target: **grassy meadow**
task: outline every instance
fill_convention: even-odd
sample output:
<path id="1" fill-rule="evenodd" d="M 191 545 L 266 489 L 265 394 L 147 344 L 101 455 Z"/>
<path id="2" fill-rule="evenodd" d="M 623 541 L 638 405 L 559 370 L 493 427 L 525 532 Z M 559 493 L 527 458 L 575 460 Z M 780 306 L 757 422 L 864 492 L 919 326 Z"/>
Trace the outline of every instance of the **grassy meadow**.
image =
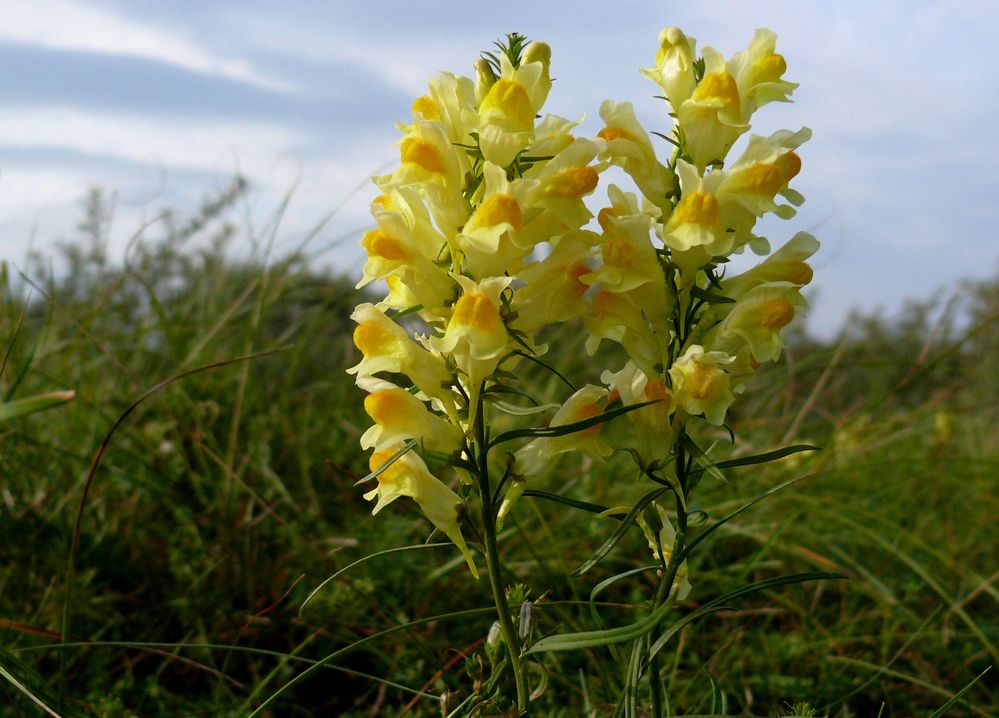
<path id="1" fill-rule="evenodd" d="M 481 677 L 484 641 L 494 618 L 487 580 L 473 581 L 452 547 L 389 553 L 358 564 L 305 600 L 328 576 L 371 553 L 424 543 L 430 526 L 412 503 L 399 501 L 373 519 L 356 482 L 368 469 L 357 439 L 369 423 L 347 367 L 356 362 L 349 312 L 360 299 L 352 278 L 316 271 L 303 255 L 267 256 L 275 225 L 251 237 L 233 212 L 244 187 L 238 182 L 191 217 L 169 214 L 137 233 L 123 262 L 104 253 L 110 207 L 95 193 L 80 225 L 59 255 L 4 268 L 0 286 L 0 398 L 7 402 L 55 390 L 74 390 L 74 401 L 0 423 L 0 716 L 245 716 L 314 662 L 328 657 L 324 670 L 282 692 L 262 716 L 441 716 L 441 694 L 468 695 Z M 797 330 L 781 362 L 759 374 L 734 409 L 735 446 L 720 432 L 712 457 L 737 457 L 793 443 L 819 444 L 823 450 L 728 471 L 729 484 L 705 482 L 701 509 L 717 518 L 783 481 L 804 477 L 712 534 L 689 568 L 693 591 L 676 609 L 681 616 L 737 585 L 795 571 L 832 571 L 847 576 L 756 593 L 683 628 L 662 653 L 671 715 L 806 715 L 805 702 L 821 716 L 987 716 L 999 712 L 999 661 L 999 517 L 995 498 L 999 450 L 999 280 L 954 288 L 953 297 L 919 298 L 901 318 L 853 317 L 836 340 L 822 343 Z M 594 626 L 623 624 L 635 615 L 645 576 L 617 583 L 587 601 L 601 579 L 649 563 L 642 532 L 632 530 L 598 568 L 577 579 L 569 575 L 613 530 L 614 522 L 526 496 L 501 535 L 512 576 L 535 601 L 536 635 Z M 546 654 L 547 691 L 536 702 L 539 717 L 612 716 L 620 687 L 614 648 Z M 640 490 L 624 455 L 602 464 L 566 457 L 544 489 L 609 506 L 632 501 Z M 568 325 L 548 338 L 551 362 L 570 378 L 590 375 L 579 329 Z M 556 379 L 537 369 L 538 395 L 554 391 Z"/>

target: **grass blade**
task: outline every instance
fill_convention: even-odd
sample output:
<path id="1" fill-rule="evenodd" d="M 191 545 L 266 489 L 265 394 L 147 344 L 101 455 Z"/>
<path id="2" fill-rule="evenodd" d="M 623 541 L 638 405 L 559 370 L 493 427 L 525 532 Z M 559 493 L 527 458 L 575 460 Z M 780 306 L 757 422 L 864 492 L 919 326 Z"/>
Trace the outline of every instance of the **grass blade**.
<path id="1" fill-rule="evenodd" d="M 23 416 L 55 407 L 73 400 L 76 392 L 70 391 L 55 391 L 9 402 L 0 404 L 0 422 L 8 421 Z"/>
<path id="2" fill-rule="evenodd" d="M 956 703 L 984 676 L 993 668 L 989 666 L 952 697 L 943 705 L 929 716 L 929 718 L 940 718 Z"/>
<path id="3" fill-rule="evenodd" d="M 579 567 L 572 572 L 571 576 L 580 576 L 591 568 L 612 550 L 635 521 L 644 508 L 666 491 L 666 489 L 657 489 L 646 494 L 638 500 L 608 539 Z"/>

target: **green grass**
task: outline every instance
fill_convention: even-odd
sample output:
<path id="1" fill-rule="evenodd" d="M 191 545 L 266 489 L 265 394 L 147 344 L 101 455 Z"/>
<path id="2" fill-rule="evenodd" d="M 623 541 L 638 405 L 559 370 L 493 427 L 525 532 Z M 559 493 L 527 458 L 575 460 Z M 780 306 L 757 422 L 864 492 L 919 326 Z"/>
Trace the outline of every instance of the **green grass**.
<path id="1" fill-rule="evenodd" d="M 0 379 L 5 402 L 65 388 L 77 392 L 74 402 L 6 422 L 0 431 L 0 716 L 45 716 L 40 701 L 62 716 L 243 716 L 315 661 L 336 654 L 328 666 L 280 695 L 269 715 L 397 716 L 415 696 L 409 716 L 440 716 L 438 696 L 447 689 L 466 697 L 477 679 L 492 615 L 486 582 L 473 583 L 453 550 L 435 548 L 378 556 L 347 571 L 299 611 L 306 598 L 327 576 L 370 553 L 424 542 L 429 524 L 402 501 L 373 519 L 353 482 L 367 469 L 356 439 L 368 423 L 346 367 L 355 362 L 348 314 L 359 298 L 350 280 L 312 269 L 305 256 L 269 257 L 270 230 L 253 237 L 229 223 L 243 187 L 238 183 L 191 218 L 171 216 L 146 228 L 131 245 L 126 266 L 109 261 L 102 249 L 109 212 L 96 194 L 56 278 L 42 257 L 25 268 L 29 285 L 8 265 L 0 289 L 0 343 L 8 353 Z M 999 588 L 995 494 L 999 392 L 996 282 L 964 288 L 965 321 L 940 321 L 923 305 L 893 324 L 877 317 L 854 318 L 851 339 L 826 345 L 798 335 L 781 364 L 762 373 L 737 406 L 735 448 L 721 434 L 716 456 L 742 455 L 799 441 L 821 444 L 824 451 L 727 471 L 730 485 L 705 481 L 700 506 L 714 519 L 788 478 L 810 477 L 749 510 L 708 539 L 689 567 L 694 590 L 677 610 L 678 617 L 737 585 L 797 571 L 835 571 L 850 578 L 767 590 L 686 627 L 662 653 L 673 714 L 778 715 L 805 701 L 825 716 L 930 715 L 999 659 Z M 612 532 L 614 524 L 538 498 L 524 498 L 501 537 L 512 573 L 535 598 L 536 635 L 593 627 L 588 595 L 601 579 L 648 563 L 644 539 L 633 530 L 602 564 L 578 580 L 569 575 Z M 620 680 L 614 660 L 627 650 L 602 648 L 546 656 L 549 683 L 538 716 L 611 715 Z M 543 488 L 609 506 L 635 499 L 641 491 L 624 456 L 599 466 L 567 458 Z M 640 573 L 601 592 L 600 618 L 608 627 L 632 621 L 651 580 Z M 999 677 L 993 669 L 950 706 L 948 715 L 995 715 Z M 572 326 L 552 338 L 553 362 L 575 380 L 590 375 Z M 539 393 L 555 394 L 558 381 L 534 368 Z M 480 607 L 483 612 L 428 621 L 438 614 Z"/>

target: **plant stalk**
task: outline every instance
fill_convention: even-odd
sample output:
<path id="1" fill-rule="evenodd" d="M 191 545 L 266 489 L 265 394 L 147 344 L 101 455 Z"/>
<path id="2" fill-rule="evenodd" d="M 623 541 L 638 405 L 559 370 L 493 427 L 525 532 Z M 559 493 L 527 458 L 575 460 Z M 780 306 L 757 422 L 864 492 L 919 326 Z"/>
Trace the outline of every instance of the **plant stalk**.
<path id="1" fill-rule="evenodd" d="M 482 535 L 491 590 L 497 611 L 501 634 L 507 647 L 516 686 L 518 716 L 529 716 L 529 688 L 520 653 L 521 647 L 519 638 L 513 623 L 502 577 L 502 567 L 497 541 L 496 519 L 497 511 L 493 500 L 488 467 L 488 438 L 485 430 L 484 409 L 480 390 L 477 400 L 477 410 L 474 422 L 477 453 L 478 483 L 482 514 Z"/>

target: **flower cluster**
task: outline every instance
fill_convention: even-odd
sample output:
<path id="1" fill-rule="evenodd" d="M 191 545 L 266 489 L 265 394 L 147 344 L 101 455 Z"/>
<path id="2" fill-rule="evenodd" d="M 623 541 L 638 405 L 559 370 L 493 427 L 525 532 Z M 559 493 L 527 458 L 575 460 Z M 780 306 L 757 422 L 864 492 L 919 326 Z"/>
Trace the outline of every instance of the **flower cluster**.
<path id="1" fill-rule="evenodd" d="M 414 101 L 412 123 L 401 127 L 400 164 L 392 173 L 375 179 L 382 193 L 371 206 L 377 226 L 361 240 L 368 256 L 360 286 L 384 279 L 390 292 L 381 303 L 359 305 L 352 317 L 358 324 L 353 337 L 364 358 L 350 370 L 368 395 L 364 405 L 375 424 L 362 438 L 363 447 L 374 449 L 370 466 L 374 473 L 414 441 L 426 457 L 432 455 L 456 466 L 462 480 L 470 481 L 461 466 L 474 458 L 470 438 L 497 369 L 511 370 L 522 355 L 542 352 L 533 339 L 543 326 L 584 314 L 585 277 L 598 235 L 581 229 L 593 217 L 583 201 L 599 184 L 601 142 L 572 136 L 577 123 L 555 116 L 537 117 L 551 89 L 549 46 L 512 36 L 502 52 L 477 62 L 475 79 L 444 73 L 430 83 L 429 93 Z M 376 475 L 377 485 L 366 497 L 377 499 L 375 511 L 402 495 L 414 499 L 431 521 L 463 551 L 474 573 L 475 567 L 458 526 L 462 499 L 431 473 L 421 455 L 409 451 Z"/>
<path id="2" fill-rule="evenodd" d="M 519 361 L 545 353 L 537 334 L 550 324 L 582 318 L 591 355 L 607 340 L 624 347 L 628 363 L 571 394 L 553 416 L 548 427 L 569 427 L 565 433 L 541 432 L 510 455 L 501 485 L 506 489 L 500 520 L 529 481 L 547 471 L 557 457 L 571 451 L 602 459 L 613 450 L 600 435 L 599 417 L 625 413 L 634 426 L 634 452 L 646 473 L 667 472 L 670 455 L 692 417 L 719 426 L 747 377 L 763 362 L 777 359 L 782 349 L 781 331 L 805 305 L 800 289 L 812 279 L 807 261 L 819 243 L 802 232 L 750 270 L 727 277 L 723 264 L 746 248 L 769 255 L 769 242 L 752 231 L 766 212 L 788 219 L 804 199 L 790 185 L 802 166 L 797 152 L 810 130 L 750 136 L 743 152 L 730 163 L 729 150 L 748 129 L 754 112 L 771 101 L 786 101 L 795 85 L 784 80 L 785 62 L 775 51 L 775 34 L 758 29 L 749 47 L 728 59 L 709 47 L 698 56 L 694 40 L 673 27 L 662 31 L 655 66 L 642 72 L 657 82 L 672 109 L 671 157 L 662 162 L 630 103 L 604 101 L 599 114 L 605 126 L 592 140 L 572 134 L 579 123 L 540 113 L 551 88 L 549 46 L 517 37 L 476 63 L 474 78 L 442 73 L 413 104 L 412 122 L 402 126 L 399 167 L 375 180 L 382 194 L 371 204 L 376 227 L 361 240 L 368 257 L 359 287 L 383 279 L 389 291 L 381 302 L 360 304 L 352 316 L 362 360 L 350 370 L 367 396 L 364 405 L 374 424 L 362 437 L 377 486 L 366 495 L 378 510 L 399 497 L 409 497 L 459 548 L 477 572 L 460 528 L 468 487 L 488 466 L 487 412 Z M 596 218 L 583 200 L 595 192 L 602 172 L 613 164 L 633 180 L 637 194 L 610 184 Z M 457 493 L 436 476 L 429 466 L 453 467 L 460 481 Z M 674 467 L 663 483 L 682 483 Z"/>
<path id="3" fill-rule="evenodd" d="M 658 403 L 628 416 L 635 425 L 639 454 L 647 466 L 666 461 L 677 437 L 690 417 L 701 417 L 709 424 L 722 425 L 736 394 L 760 362 L 777 359 L 783 346 L 780 332 L 805 305 L 800 290 L 813 276 L 805 261 L 819 248 L 817 240 L 801 232 L 754 268 L 735 276 L 725 276 L 723 265 L 747 246 L 759 255 L 770 252 L 767 240 L 752 233 L 757 220 L 767 213 L 790 219 L 804 198 L 789 186 L 802 165 L 796 150 L 810 135 L 810 130 L 780 131 L 768 136 L 751 135 L 742 154 L 729 163 L 728 153 L 737 139 L 749 130 L 752 113 L 772 100 L 785 101 L 796 85 L 783 80 L 785 61 L 775 50 L 776 36 L 770 31 L 758 29 L 749 47 L 728 60 L 710 47 L 698 58 L 694 41 L 675 27 L 662 31 L 656 65 L 642 72 L 659 84 L 675 118 L 671 136 L 672 158 L 664 165 L 657 160 L 647 133 L 638 125 L 631 104 L 606 101 L 599 112 L 606 126 L 598 133 L 605 141 L 599 158 L 622 168 L 633 179 L 642 199 L 611 185 L 608 189 L 609 206 L 599 212 L 601 231 L 599 264 L 584 280 L 594 286 L 590 312 L 584 318 L 589 335 L 587 347 L 592 353 L 604 338 L 622 345 L 630 359 L 620 371 L 604 371 L 601 381 L 626 404 L 654 400 Z"/>

